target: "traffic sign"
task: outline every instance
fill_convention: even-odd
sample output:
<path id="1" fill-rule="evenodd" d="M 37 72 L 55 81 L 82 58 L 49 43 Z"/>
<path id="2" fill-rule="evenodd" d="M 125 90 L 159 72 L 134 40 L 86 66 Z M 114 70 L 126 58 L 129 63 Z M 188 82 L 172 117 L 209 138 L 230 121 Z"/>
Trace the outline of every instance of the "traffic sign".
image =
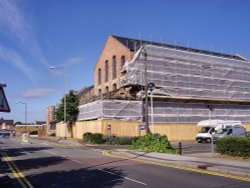
<path id="1" fill-rule="evenodd" d="M 139 125 L 139 130 L 145 130 L 146 128 L 146 126 L 144 125 Z"/>
<path id="2" fill-rule="evenodd" d="M 7 86 L 6 85 L 0 84 L 0 112 L 10 112 L 10 108 L 4 92 L 3 87 Z"/>

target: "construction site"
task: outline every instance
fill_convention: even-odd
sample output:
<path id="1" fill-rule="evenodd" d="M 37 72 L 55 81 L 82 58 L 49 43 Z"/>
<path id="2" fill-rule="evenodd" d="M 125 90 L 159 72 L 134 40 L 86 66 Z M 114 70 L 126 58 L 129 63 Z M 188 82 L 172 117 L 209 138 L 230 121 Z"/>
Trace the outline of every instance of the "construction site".
<path id="1" fill-rule="evenodd" d="M 149 124 L 150 132 L 155 133 L 166 134 L 170 140 L 192 140 L 199 129 L 195 126 L 199 121 L 209 119 L 234 120 L 239 120 L 249 131 L 250 127 L 250 71 L 249 60 L 239 55 L 232 55 L 159 43 L 127 39 L 126 45 L 133 42 L 134 46 L 134 52 L 132 58 L 123 65 L 119 79 L 119 88 L 127 91 L 127 94 L 117 96 L 112 92 L 107 93 L 93 101 L 85 102 L 79 106 L 79 111 L 78 120 L 73 128 L 73 133 L 81 130 L 78 137 L 84 132 L 99 132 L 107 135 L 107 126 L 112 126 L 112 134 L 119 136 L 138 136 L 141 132 L 137 129 L 140 125 Z M 120 37 L 120 41 L 125 39 Z M 141 130 L 144 135 L 145 130 Z"/>

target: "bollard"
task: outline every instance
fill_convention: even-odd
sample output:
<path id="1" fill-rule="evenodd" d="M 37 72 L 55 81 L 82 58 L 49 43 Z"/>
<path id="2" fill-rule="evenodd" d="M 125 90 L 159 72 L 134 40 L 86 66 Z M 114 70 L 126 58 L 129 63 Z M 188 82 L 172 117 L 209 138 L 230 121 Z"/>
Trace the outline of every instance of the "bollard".
<path id="1" fill-rule="evenodd" d="M 182 142 L 179 142 L 178 146 L 179 144 L 179 155 L 182 155 Z"/>

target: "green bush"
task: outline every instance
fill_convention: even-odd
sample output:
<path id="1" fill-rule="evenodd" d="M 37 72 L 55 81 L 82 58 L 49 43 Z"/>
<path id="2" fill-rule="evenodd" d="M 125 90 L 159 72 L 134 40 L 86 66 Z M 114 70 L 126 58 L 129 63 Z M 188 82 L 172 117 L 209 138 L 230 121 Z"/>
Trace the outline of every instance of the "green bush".
<path id="1" fill-rule="evenodd" d="M 221 154 L 224 155 L 233 156 L 246 157 L 250 157 L 250 138 L 220 138 L 222 139 L 218 139 L 217 142 L 215 150 L 216 152 Z"/>
<path id="2" fill-rule="evenodd" d="M 107 140 L 107 144 L 118 145 L 131 145 L 133 140 L 134 140 L 134 137 L 117 137 L 114 135 L 113 134 L 110 142 L 108 137 Z"/>
<path id="3" fill-rule="evenodd" d="M 167 136 L 161 136 L 157 134 L 147 134 L 147 135 L 135 138 L 132 144 L 129 148 L 129 149 L 136 150 L 143 150 L 155 152 L 166 153 L 177 153 L 176 149 L 172 147 L 169 141 L 168 140 Z"/>
<path id="4" fill-rule="evenodd" d="M 88 132 L 87 132 L 83 134 L 83 141 L 86 142 L 90 142 L 91 141 L 90 137 L 91 139 L 92 133 Z"/>
<path id="5" fill-rule="evenodd" d="M 105 142 L 104 138 L 103 140 L 103 135 L 99 133 L 93 133 L 87 132 L 83 134 L 83 141 L 86 142 L 96 144 L 100 144 Z"/>
<path id="6" fill-rule="evenodd" d="M 94 144 L 100 144 L 105 142 L 104 138 L 103 140 L 103 135 L 100 133 L 93 133 L 95 134 L 91 134 L 90 138 L 90 142 Z"/>

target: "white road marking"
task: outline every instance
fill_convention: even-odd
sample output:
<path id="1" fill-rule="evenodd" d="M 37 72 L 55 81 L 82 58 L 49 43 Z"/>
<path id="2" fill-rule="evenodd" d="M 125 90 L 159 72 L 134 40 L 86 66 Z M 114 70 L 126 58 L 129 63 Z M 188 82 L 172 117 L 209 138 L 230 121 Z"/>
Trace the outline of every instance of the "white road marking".
<path id="1" fill-rule="evenodd" d="M 30 152 L 24 151 L 21 153 L 32 154 Z"/>
<path id="2" fill-rule="evenodd" d="M 63 158 L 73 161 L 77 163 L 83 164 L 83 162 L 75 160 L 71 158 L 64 156 L 62 156 Z M 44 151 L 54 155 L 58 155 L 59 154 L 46 150 L 44 150 Z"/>
<path id="3" fill-rule="evenodd" d="M 78 163 L 83 164 L 83 162 L 72 159 L 69 158 L 70 160 Z"/>
<path id="4" fill-rule="evenodd" d="M 56 153 L 46 150 L 43 150 L 46 152 L 51 154 L 56 155 Z"/>
<path id="5" fill-rule="evenodd" d="M 141 184 L 146 186 L 147 184 L 133 179 L 123 176 L 118 175 L 114 173 L 100 169 L 97 170 L 110 174 L 120 177 L 121 177 L 130 181 L 137 182 L 135 183 Z"/>
<path id="6" fill-rule="evenodd" d="M 17 147 L 16 148 L 22 151 L 21 153 L 30 154 L 32 153 L 28 152 L 21 148 Z"/>

